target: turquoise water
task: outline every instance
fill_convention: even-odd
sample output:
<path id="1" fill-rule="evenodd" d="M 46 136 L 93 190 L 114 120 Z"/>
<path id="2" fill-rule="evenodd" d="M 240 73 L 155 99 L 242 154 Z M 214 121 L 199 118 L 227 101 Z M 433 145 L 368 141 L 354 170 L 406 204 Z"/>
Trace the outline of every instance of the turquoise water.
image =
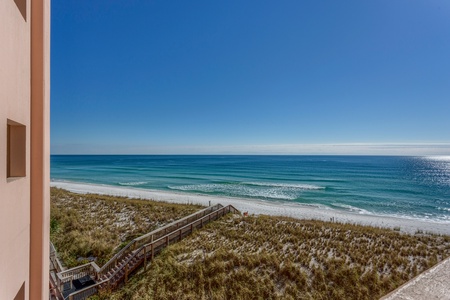
<path id="1" fill-rule="evenodd" d="M 324 209 L 336 209 L 357 212 L 363 214 L 390 215 L 450 223 L 450 156 L 430 157 L 356 156 L 199 156 L 115 155 L 111 156 L 83 155 L 51 155 L 51 180 L 65 181 L 161 190 L 200 194 L 259 199 L 280 203 L 293 202 L 320 207 Z"/>

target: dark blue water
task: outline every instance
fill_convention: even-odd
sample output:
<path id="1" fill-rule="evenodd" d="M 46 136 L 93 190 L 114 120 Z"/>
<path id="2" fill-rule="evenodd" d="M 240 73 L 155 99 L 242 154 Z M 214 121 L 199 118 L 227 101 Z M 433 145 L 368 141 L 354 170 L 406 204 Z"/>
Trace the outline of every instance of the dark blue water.
<path id="1" fill-rule="evenodd" d="M 328 208 L 354 211 L 365 214 L 392 215 L 410 218 L 424 219 L 450 223 L 450 156 L 432 157 L 354 156 L 158 156 L 151 155 L 85 156 L 71 155 L 67 156 L 51 155 L 51 180 L 120 186 L 144 189 L 171 190 L 179 192 L 259 199 L 277 202 L 294 202 Z"/>

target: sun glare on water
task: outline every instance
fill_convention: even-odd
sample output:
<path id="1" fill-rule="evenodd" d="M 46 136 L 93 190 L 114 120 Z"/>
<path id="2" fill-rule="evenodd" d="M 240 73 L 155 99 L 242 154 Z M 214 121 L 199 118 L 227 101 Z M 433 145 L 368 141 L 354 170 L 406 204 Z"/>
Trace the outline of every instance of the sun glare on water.
<path id="1" fill-rule="evenodd" d="M 426 157 L 427 159 L 435 161 L 450 162 L 450 155 L 445 155 L 443 156 L 430 156 Z"/>

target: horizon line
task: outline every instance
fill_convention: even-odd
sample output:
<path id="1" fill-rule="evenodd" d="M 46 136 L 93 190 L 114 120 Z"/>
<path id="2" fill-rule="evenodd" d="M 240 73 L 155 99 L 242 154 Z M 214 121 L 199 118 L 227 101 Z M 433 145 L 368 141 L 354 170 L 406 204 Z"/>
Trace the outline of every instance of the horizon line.
<path id="1" fill-rule="evenodd" d="M 224 145 L 220 146 L 202 145 L 194 146 L 190 145 L 170 146 L 160 146 L 144 145 L 138 146 L 116 145 L 69 144 L 59 145 L 53 145 L 51 151 L 50 155 L 343 155 L 388 156 L 423 156 L 450 155 L 450 143 L 442 142 L 440 143 L 345 143 L 311 144 L 285 144 L 263 145 Z"/>

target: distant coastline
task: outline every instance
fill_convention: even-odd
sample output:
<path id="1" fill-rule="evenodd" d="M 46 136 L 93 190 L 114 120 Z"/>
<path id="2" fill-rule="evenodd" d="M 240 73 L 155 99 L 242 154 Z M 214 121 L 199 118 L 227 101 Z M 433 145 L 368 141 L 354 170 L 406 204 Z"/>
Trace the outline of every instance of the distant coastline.
<path id="1" fill-rule="evenodd" d="M 105 185 L 81 183 L 53 180 L 51 186 L 82 194 L 86 193 L 101 194 L 138 198 L 177 203 L 190 203 L 206 205 L 220 203 L 224 205 L 230 204 L 234 206 L 242 212 L 246 211 L 250 214 L 262 214 L 276 216 L 287 216 L 302 219 L 312 219 L 364 225 L 394 229 L 413 234 L 419 232 L 428 232 L 440 234 L 450 235 L 450 223 L 412 219 L 388 216 L 371 215 L 331 209 L 327 209 L 295 203 L 285 203 L 281 204 L 263 200 L 236 198 L 219 196 L 197 195 L 178 192 L 141 189 L 130 187 L 122 187 Z"/>

